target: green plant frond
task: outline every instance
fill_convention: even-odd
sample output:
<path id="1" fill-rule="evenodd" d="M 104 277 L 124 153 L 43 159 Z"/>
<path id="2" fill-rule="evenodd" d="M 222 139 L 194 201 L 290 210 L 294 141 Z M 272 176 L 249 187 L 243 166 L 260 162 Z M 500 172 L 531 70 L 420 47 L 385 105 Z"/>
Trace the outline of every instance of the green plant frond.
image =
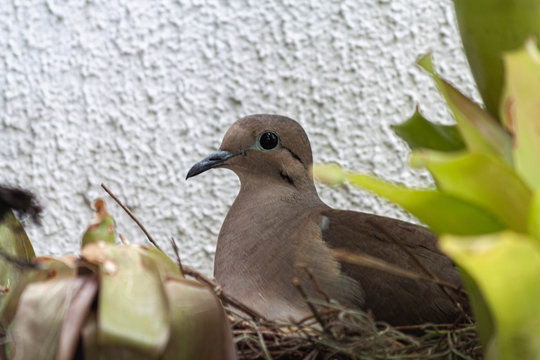
<path id="1" fill-rule="evenodd" d="M 540 334 L 538 330 L 540 323 L 540 281 L 540 245 L 538 241 L 526 235 L 508 231 L 499 233 L 470 237 L 463 237 L 451 235 L 443 235 L 440 240 L 440 247 L 454 259 L 461 268 L 465 270 L 476 283 L 482 294 L 494 318 L 494 331 L 490 334 L 481 334 L 481 338 L 490 337 L 489 351 L 502 359 L 535 359 L 540 352 Z"/>
<path id="2" fill-rule="evenodd" d="M 314 169 L 314 173 L 317 179 L 326 184 L 335 185 L 347 182 L 353 185 L 367 189 L 398 204 L 410 212 L 427 225 L 437 234 L 447 233 L 467 235 L 487 233 L 499 231 L 505 228 L 504 224 L 492 213 L 470 202 L 437 190 L 416 190 L 392 184 L 367 175 L 347 172 L 335 165 L 317 165 Z"/>
<path id="3" fill-rule="evenodd" d="M 501 106 L 501 115 L 505 124 L 514 135 L 513 156 L 516 170 L 532 188 L 540 187 L 540 65 L 540 54 L 534 40 L 529 39 L 523 48 L 505 54 L 503 58 L 505 67 L 505 84 Z"/>
<path id="4" fill-rule="evenodd" d="M 417 167 L 421 166 L 427 168 L 432 175 L 440 191 L 459 198 L 483 208 L 492 213 L 509 228 L 521 232 L 527 232 L 527 218 L 533 193 L 523 181 L 508 164 L 495 157 L 479 153 L 464 152 L 451 154 L 426 150 L 413 152 L 411 159 L 411 164 Z"/>
<path id="5" fill-rule="evenodd" d="M 459 151 L 465 149 L 465 144 L 456 125 L 441 125 L 433 123 L 427 120 L 417 109 L 413 115 L 406 121 L 400 124 L 391 126 L 394 132 L 406 142 L 411 149 L 428 149 L 442 151 Z"/>
<path id="6" fill-rule="evenodd" d="M 437 75 L 433 67 L 430 54 L 422 56 L 417 63 L 425 70 L 430 73 L 435 81 L 440 92 L 444 98 L 455 119 L 460 132 L 467 147 L 472 152 L 476 152 L 498 156 L 506 162 L 512 165 L 512 138 L 506 131 L 492 116 L 446 81 Z"/>

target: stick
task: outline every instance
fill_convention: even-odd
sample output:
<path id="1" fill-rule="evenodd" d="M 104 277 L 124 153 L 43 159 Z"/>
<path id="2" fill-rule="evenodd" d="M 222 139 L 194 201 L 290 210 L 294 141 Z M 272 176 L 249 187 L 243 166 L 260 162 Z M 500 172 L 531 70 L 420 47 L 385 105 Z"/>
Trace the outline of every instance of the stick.
<path id="1" fill-rule="evenodd" d="M 101 186 L 124 210 L 137 224 L 141 229 L 143 231 L 147 238 L 152 244 L 154 246 L 158 249 L 162 251 L 163 251 L 138 219 L 129 208 L 125 205 L 123 203 L 118 197 L 114 195 L 110 189 L 104 184 L 102 182 Z"/>
<path id="2" fill-rule="evenodd" d="M 171 241 L 172 247 L 177 259 L 177 263 L 181 273 L 184 274 L 184 270 L 182 264 L 179 254 L 179 250 L 176 242 L 174 238 L 175 237 L 171 237 Z"/>
<path id="3" fill-rule="evenodd" d="M 266 320 L 266 318 L 256 311 L 252 309 L 247 306 L 224 292 L 215 281 L 207 277 L 201 273 L 194 269 L 186 265 L 183 266 L 185 276 L 188 275 L 206 284 L 212 288 L 216 294 L 222 301 L 235 307 L 255 319 L 259 319 Z"/>
<path id="4" fill-rule="evenodd" d="M 322 295 L 328 303 L 330 302 L 330 298 L 328 294 L 322 290 L 317 279 L 315 277 L 309 268 L 304 264 L 298 266 L 303 269 L 308 275 L 313 282 L 315 287 L 316 291 Z"/>
<path id="5" fill-rule="evenodd" d="M 305 292 L 300 283 L 299 279 L 295 277 L 292 281 L 293 284 L 297 289 L 305 300 L 313 315 L 317 321 L 321 326 L 323 330 L 326 334 L 331 335 L 329 331 L 326 327 L 319 313 L 315 307 L 309 300 L 306 293 Z"/>

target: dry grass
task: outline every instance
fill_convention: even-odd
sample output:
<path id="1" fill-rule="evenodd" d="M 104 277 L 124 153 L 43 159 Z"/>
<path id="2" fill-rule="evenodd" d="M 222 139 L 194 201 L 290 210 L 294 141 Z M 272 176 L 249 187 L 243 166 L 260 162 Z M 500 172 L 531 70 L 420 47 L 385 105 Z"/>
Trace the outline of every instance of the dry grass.
<path id="1" fill-rule="evenodd" d="M 481 349 L 478 340 L 475 325 L 428 324 L 408 327 L 396 328 L 383 323 L 375 322 L 371 316 L 361 311 L 343 308 L 338 303 L 316 303 L 324 328 L 312 317 L 296 324 L 275 323 L 242 315 L 238 310 L 230 306 L 225 306 L 232 323 L 233 335 L 238 351 L 238 359 L 447 359 L 482 359 Z"/>

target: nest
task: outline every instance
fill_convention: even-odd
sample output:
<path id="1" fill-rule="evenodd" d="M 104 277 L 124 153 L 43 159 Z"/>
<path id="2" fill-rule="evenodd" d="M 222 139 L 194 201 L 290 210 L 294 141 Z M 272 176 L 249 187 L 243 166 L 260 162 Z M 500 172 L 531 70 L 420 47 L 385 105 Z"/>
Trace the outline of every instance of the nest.
<path id="1" fill-rule="evenodd" d="M 231 321 L 239 359 L 449 359 L 481 359 L 482 354 L 474 324 L 427 324 L 405 327 L 393 327 L 384 323 L 376 322 L 371 315 L 362 311 L 345 308 L 336 303 L 317 304 L 322 309 L 319 314 L 321 325 L 314 315 L 297 324 L 280 323 L 254 319 L 241 314 L 232 306 L 225 307 Z"/>
<path id="2" fill-rule="evenodd" d="M 305 298 L 313 314 L 299 322 L 282 322 L 268 321 L 254 311 L 223 292 L 215 282 L 194 269 L 184 266 L 184 273 L 211 286 L 222 302 L 231 324 L 239 360 L 264 359 L 337 359 L 482 359 L 482 351 L 474 322 L 469 320 L 452 324 L 428 324 L 394 327 L 382 322 L 377 322 L 370 314 L 360 310 L 347 308 L 334 301 L 317 301 Z"/>

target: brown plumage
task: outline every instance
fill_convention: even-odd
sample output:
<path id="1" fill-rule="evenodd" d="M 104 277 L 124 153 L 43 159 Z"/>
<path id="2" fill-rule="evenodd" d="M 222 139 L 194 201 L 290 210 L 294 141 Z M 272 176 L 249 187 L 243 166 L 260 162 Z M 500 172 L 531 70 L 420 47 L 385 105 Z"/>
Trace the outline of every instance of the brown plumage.
<path id="1" fill-rule="evenodd" d="M 345 305 L 372 311 L 375 317 L 395 325 L 414 324 L 426 322 L 453 322 L 460 313 L 454 303 L 433 283 L 417 281 L 370 268 L 338 262 L 332 255 L 332 249 L 342 249 L 375 257 L 407 270 L 423 273 L 412 258 L 397 245 L 396 239 L 410 250 L 440 279 L 459 286 L 460 279 L 451 261 L 437 249 L 435 236 L 422 227 L 394 219 L 353 211 L 334 210 L 323 203 L 316 192 L 311 173 L 312 155 L 308 138 L 301 126 L 295 120 L 275 115 L 252 115 L 239 120 L 227 131 L 219 150 L 192 167 L 187 176 L 192 177 L 212 168 L 221 167 L 233 170 L 241 180 L 241 189 L 226 217 L 219 234 L 214 267 L 215 277 L 224 290 L 270 319 L 283 320 L 298 320 L 310 314 L 304 298 L 292 284 L 292 278 L 298 278 L 309 297 L 322 298 L 304 268 L 309 269 L 325 293 Z"/>

